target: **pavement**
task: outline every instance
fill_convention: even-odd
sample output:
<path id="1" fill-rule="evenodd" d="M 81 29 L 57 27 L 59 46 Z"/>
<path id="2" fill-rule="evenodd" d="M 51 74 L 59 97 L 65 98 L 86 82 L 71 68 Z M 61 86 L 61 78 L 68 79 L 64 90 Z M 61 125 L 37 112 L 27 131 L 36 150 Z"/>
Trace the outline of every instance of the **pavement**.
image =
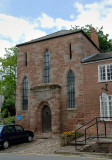
<path id="1" fill-rule="evenodd" d="M 49 139 L 45 138 L 46 139 L 40 138 L 36 138 L 32 141 L 34 142 L 28 143 L 23 143 L 12 145 L 7 149 L 3 150 L 4 149 L 0 148 L 0 153 L 14 153 L 19 154 L 36 155 L 55 155 L 53 154 L 60 155 L 68 155 L 66 156 L 72 155 L 76 156 L 85 157 L 106 158 L 104 159 L 111 158 L 112 160 L 112 153 L 96 153 L 92 152 L 94 153 L 86 152 L 80 152 L 76 151 L 75 146 L 73 145 L 70 146 L 70 145 L 62 147 L 60 147 L 60 141 L 59 137 L 54 137 L 56 138 L 47 138 Z"/>

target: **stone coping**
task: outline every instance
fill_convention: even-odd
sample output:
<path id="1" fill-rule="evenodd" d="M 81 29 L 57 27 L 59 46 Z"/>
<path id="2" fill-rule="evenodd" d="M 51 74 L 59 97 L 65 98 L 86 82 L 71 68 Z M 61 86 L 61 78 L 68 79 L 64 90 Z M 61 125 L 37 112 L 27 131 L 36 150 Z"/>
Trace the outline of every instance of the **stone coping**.
<path id="1" fill-rule="evenodd" d="M 58 84 L 46 83 L 47 84 L 43 83 L 45 84 L 40 84 L 36 86 L 31 87 L 30 89 L 31 91 L 41 89 L 45 89 L 49 88 L 50 89 L 60 88 L 62 87 Z"/>

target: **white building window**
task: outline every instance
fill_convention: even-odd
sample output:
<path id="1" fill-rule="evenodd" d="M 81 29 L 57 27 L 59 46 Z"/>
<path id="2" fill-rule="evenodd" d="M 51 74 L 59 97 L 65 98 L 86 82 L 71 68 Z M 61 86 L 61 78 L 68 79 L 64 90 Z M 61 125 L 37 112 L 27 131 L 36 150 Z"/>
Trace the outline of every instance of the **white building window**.
<path id="1" fill-rule="evenodd" d="M 98 72 L 99 80 L 100 82 L 107 81 L 111 81 L 112 79 L 112 64 L 107 64 L 103 65 L 99 65 L 98 68 Z"/>
<path id="2" fill-rule="evenodd" d="M 108 95 L 104 94 L 105 95 L 100 96 L 100 116 L 102 117 L 106 117 L 104 118 L 103 119 L 107 121 L 108 121 L 112 120 L 112 95 Z M 107 117 L 109 117 L 109 118 L 105 118 Z"/>

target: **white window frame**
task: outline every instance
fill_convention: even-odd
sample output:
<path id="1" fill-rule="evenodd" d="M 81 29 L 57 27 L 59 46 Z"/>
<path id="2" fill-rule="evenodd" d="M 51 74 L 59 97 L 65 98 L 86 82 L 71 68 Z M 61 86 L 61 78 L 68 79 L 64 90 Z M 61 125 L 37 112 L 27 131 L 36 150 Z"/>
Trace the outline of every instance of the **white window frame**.
<path id="1" fill-rule="evenodd" d="M 111 64 L 112 66 L 112 63 L 108 64 L 106 64 L 100 65 L 98 67 L 98 81 L 101 82 L 112 81 L 112 79 L 110 75 L 110 80 L 108 79 L 107 68 L 109 65 L 109 68 Z M 101 71 L 100 67 L 105 67 L 105 80 L 102 80 L 101 77 Z"/>
<path id="2" fill-rule="evenodd" d="M 107 95 L 105 97 L 102 97 L 102 95 L 100 96 L 100 115 L 101 117 L 112 117 L 110 112 L 112 112 L 112 109 L 110 110 L 110 106 L 109 105 L 110 102 L 112 106 L 112 95 Z M 105 121 L 112 121 L 112 118 L 111 119 L 110 118 L 103 118 L 102 120 L 105 120 Z M 109 100 L 109 96 L 111 97 L 111 100 Z M 106 112 L 107 114 L 106 116 L 104 112 Z M 112 108 L 112 107 L 111 107 Z"/>

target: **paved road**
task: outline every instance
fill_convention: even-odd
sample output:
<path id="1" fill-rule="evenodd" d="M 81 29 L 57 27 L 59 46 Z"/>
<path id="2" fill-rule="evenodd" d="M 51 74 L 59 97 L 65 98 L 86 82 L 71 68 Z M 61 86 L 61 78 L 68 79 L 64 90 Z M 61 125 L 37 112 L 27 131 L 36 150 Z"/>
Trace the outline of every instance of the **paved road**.
<path id="1" fill-rule="evenodd" d="M 53 156 L 39 155 L 29 155 L 15 154 L 10 153 L 4 154 L 6 153 L 0 153 L 0 160 L 101 160 L 105 158 L 95 158 L 87 157 L 83 158 L 85 157 L 71 156 L 57 156 L 59 155 Z M 104 159 L 107 160 L 107 158 Z"/>

